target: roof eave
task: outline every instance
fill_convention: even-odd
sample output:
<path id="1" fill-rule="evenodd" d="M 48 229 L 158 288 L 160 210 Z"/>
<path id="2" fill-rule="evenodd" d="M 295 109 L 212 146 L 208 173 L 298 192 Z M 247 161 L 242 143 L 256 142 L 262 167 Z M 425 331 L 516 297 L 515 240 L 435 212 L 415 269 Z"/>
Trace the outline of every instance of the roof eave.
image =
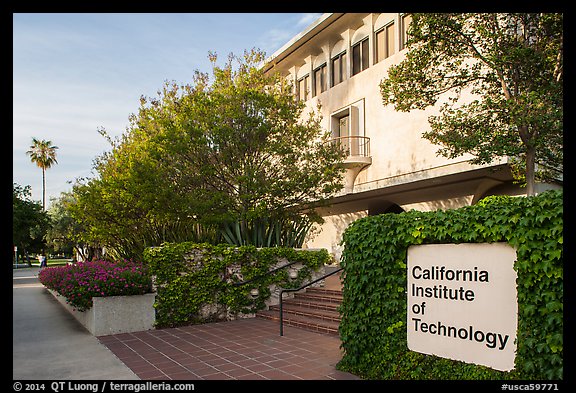
<path id="1" fill-rule="evenodd" d="M 279 63 L 315 35 L 322 30 L 328 25 L 343 15 L 343 13 L 324 13 L 323 15 L 301 32 L 294 37 L 264 61 L 263 68 L 265 72 L 269 71 L 274 65 Z"/>

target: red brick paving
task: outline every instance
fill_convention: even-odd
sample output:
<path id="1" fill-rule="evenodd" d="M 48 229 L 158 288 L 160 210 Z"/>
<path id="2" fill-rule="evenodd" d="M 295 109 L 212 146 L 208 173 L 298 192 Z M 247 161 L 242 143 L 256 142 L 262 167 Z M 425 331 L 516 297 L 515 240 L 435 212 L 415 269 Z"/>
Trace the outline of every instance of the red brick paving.
<path id="1" fill-rule="evenodd" d="M 142 380 L 254 380 L 258 379 L 279 380 L 329 380 L 360 379 L 354 375 L 336 370 L 335 366 L 342 356 L 339 339 L 333 335 L 317 333 L 284 325 L 284 336 L 279 336 L 279 327 L 277 322 L 256 318 L 232 321 L 154 330 L 97 337 L 99 341 L 108 348 Z"/>

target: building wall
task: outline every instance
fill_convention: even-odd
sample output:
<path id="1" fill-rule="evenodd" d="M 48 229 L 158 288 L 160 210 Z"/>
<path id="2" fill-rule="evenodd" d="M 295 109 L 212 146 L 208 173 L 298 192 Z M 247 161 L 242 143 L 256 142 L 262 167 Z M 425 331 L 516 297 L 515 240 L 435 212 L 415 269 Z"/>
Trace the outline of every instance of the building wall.
<path id="1" fill-rule="evenodd" d="M 328 130 L 332 128 L 332 115 L 354 103 L 361 109 L 360 114 L 362 124 L 359 134 L 370 138 L 370 145 L 372 156 L 372 164 L 362 170 L 357 177 L 354 185 L 363 190 L 370 187 L 370 183 L 383 179 L 419 172 L 428 169 L 455 163 L 463 163 L 470 159 L 469 155 L 450 160 L 436 155 L 437 147 L 421 137 L 422 133 L 429 130 L 428 116 L 438 112 L 438 106 L 424 110 L 418 110 L 408 113 L 396 112 L 391 105 L 384 107 L 378 83 L 386 76 L 390 65 L 399 63 L 405 56 L 406 50 L 400 50 L 401 41 L 400 22 L 402 14 L 392 13 L 384 14 L 345 14 L 346 22 L 340 29 L 323 34 L 319 34 L 307 42 L 305 48 L 295 52 L 282 61 L 277 67 L 282 72 L 297 85 L 297 81 L 306 75 L 310 76 L 308 86 L 313 86 L 313 72 L 318 66 L 327 63 L 329 76 L 331 69 L 330 59 L 345 50 L 348 54 L 347 79 L 312 97 L 312 92 L 308 94 L 307 110 L 317 110 L 317 104 L 321 103 L 322 127 Z M 375 31 L 392 22 L 394 23 L 395 48 L 393 55 L 375 64 Z M 352 45 L 363 37 L 368 37 L 371 49 L 369 55 L 369 67 L 354 76 L 351 75 L 352 56 L 350 54 Z"/>
<path id="2" fill-rule="evenodd" d="M 304 243 L 304 248 L 326 248 L 333 256 L 337 262 L 339 262 L 342 254 L 343 248 L 341 244 L 343 232 L 350 224 L 360 218 L 366 217 L 368 215 L 368 211 L 364 210 L 356 212 L 325 216 L 322 218 L 326 221 L 321 225 L 316 225 L 309 235 L 310 239 Z"/>
<path id="3" fill-rule="evenodd" d="M 425 211 L 443 208 L 456 208 L 471 204 L 482 193 L 508 180 L 504 175 L 494 179 L 490 174 L 477 175 L 478 170 L 492 166 L 505 165 L 506 159 L 499 160 L 490 165 L 472 165 L 468 162 L 473 156 L 465 155 L 451 160 L 437 155 L 438 147 L 422 137 L 422 133 L 429 130 L 428 117 L 438 113 L 441 103 L 425 110 L 415 110 L 408 113 L 398 112 L 391 105 L 383 106 L 379 83 L 386 75 L 389 67 L 402 61 L 408 51 L 402 48 L 402 14 L 396 13 L 376 14 L 325 14 L 314 24 L 282 48 L 273 56 L 275 69 L 294 82 L 296 96 L 301 93 L 297 88 L 304 85 L 298 82 L 308 74 L 307 86 L 310 90 L 306 98 L 307 110 L 315 110 L 321 103 L 322 127 L 327 130 L 334 130 L 336 123 L 335 116 L 353 105 L 358 121 L 356 125 L 358 135 L 370 138 L 371 163 L 361 169 L 352 182 L 334 199 L 341 202 L 336 209 L 327 209 L 323 212 L 325 223 L 316 229 L 315 235 L 306 245 L 311 248 L 326 247 L 339 260 L 341 252 L 340 242 L 344 231 L 351 222 L 374 211 L 381 213 L 392 204 L 404 210 L 416 209 Z M 376 31 L 393 22 L 394 54 L 380 61 L 376 62 Z M 368 36 L 368 68 L 352 76 L 352 46 Z M 332 63 L 331 59 L 345 51 L 347 55 L 347 74 L 345 80 L 335 85 L 331 84 Z M 325 62 L 327 67 L 328 87 L 325 92 L 314 92 L 314 71 Z M 464 102 L 473 98 L 465 93 L 461 98 Z M 474 174 L 468 179 L 466 173 Z"/>
<path id="4" fill-rule="evenodd" d="M 361 172 L 355 182 L 355 186 L 366 185 L 371 182 L 400 175 L 404 175 L 457 162 L 466 162 L 472 157 L 468 155 L 450 160 L 436 155 L 439 146 L 432 144 L 421 136 L 423 132 L 429 131 L 428 116 L 437 112 L 436 107 L 425 110 L 412 111 L 408 113 L 395 111 L 392 105 L 383 106 L 379 83 L 386 74 L 389 62 L 382 62 L 367 69 L 307 102 L 314 108 L 319 100 L 322 106 L 323 128 L 330 130 L 331 115 L 350 104 L 357 103 L 364 108 L 364 126 L 361 135 L 369 137 L 372 163 Z M 394 58 L 400 58 L 404 54 L 399 54 Z"/>

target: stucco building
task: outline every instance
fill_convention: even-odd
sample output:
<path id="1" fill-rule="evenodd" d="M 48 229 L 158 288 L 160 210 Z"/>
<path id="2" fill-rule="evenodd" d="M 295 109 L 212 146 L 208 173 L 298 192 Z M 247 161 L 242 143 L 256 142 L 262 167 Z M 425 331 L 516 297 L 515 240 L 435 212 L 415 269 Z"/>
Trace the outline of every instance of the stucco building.
<path id="1" fill-rule="evenodd" d="M 340 258 L 342 233 L 351 222 L 363 216 L 414 209 L 423 211 L 456 208 L 476 203 L 479 199 L 492 194 L 522 195 L 526 190 L 515 185 L 505 157 L 488 165 L 472 165 L 469 161 L 473 156 L 465 155 L 451 160 L 436 154 L 439 147 L 421 137 L 422 133 L 429 130 L 428 117 L 438 111 L 439 106 L 407 113 L 395 111 L 392 105 L 383 106 L 379 85 L 391 65 L 399 63 L 405 56 L 406 31 L 411 20 L 410 14 L 394 13 L 327 13 L 288 42 L 268 59 L 267 70 L 278 71 L 293 81 L 296 95 L 310 108 L 316 108 L 320 101 L 323 126 L 348 149 L 349 155 L 345 162 L 346 170 L 345 188 L 321 212 L 325 220 L 320 232 L 306 244 L 310 248 L 323 247 L 332 251 L 336 258 Z"/>

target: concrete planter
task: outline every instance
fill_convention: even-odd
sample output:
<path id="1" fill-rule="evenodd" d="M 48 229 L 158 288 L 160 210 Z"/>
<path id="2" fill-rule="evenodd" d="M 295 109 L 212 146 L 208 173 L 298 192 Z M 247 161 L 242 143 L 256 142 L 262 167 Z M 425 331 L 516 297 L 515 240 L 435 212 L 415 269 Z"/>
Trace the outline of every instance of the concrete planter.
<path id="1" fill-rule="evenodd" d="M 142 295 L 122 296 L 98 297 L 93 298 L 93 306 L 89 309 L 85 311 L 78 311 L 68 304 L 65 298 L 54 291 L 50 290 L 48 291 L 82 324 L 95 336 L 99 336 L 122 333 L 150 330 L 154 328 L 155 318 L 155 311 L 154 307 L 155 297 L 155 293 L 150 293 Z"/>

